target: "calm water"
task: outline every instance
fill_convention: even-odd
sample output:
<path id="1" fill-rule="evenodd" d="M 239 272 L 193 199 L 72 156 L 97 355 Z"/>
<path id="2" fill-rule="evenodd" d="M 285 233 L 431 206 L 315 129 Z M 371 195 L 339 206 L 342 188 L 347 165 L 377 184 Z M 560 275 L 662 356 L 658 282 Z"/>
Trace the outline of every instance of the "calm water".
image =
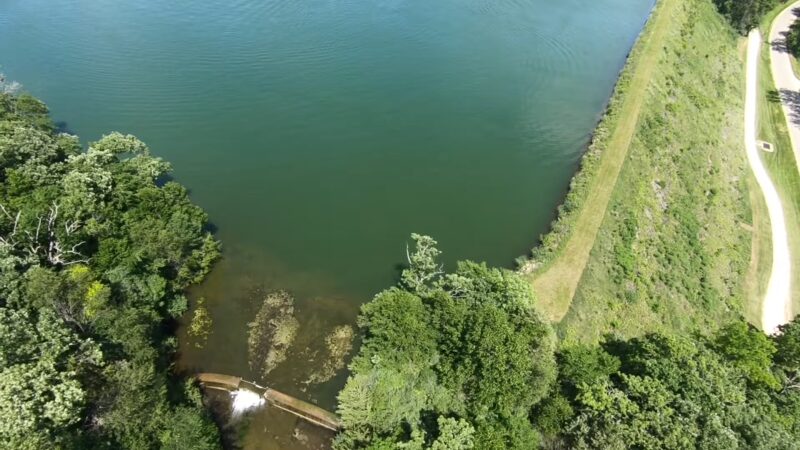
<path id="1" fill-rule="evenodd" d="M 57 121 L 89 141 L 112 129 L 136 134 L 175 166 L 175 177 L 191 189 L 193 199 L 208 211 L 225 247 L 225 259 L 195 295 L 205 297 L 215 323 L 214 333 L 204 351 L 184 344 L 184 367 L 254 376 L 247 367 L 246 328 L 265 290 L 280 288 L 293 292 L 302 324 L 300 346 L 313 347 L 333 325 L 352 323 L 360 304 L 394 281 L 410 232 L 430 233 L 439 240 L 447 262 L 467 258 L 508 266 L 531 247 L 550 222 L 627 53 L 652 5 L 652 0 L 307 0 L 156 1 L 152 0 L 0 0 L 0 70 L 49 104 Z M 297 350 L 265 383 L 331 407 L 344 375 L 324 385 L 303 385 L 309 369 L 308 352 Z"/>

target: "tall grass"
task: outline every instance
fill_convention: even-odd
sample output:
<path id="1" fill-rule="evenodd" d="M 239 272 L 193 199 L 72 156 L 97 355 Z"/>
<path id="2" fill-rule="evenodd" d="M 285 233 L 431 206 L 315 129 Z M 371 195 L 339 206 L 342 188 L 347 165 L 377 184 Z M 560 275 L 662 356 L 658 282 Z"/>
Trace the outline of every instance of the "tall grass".
<path id="1" fill-rule="evenodd" d="M 750 211 L 745 153 L 743 147 L 743 104 L 744 68 L 737 49 L 738 38 L 708 0 L 684 0 L 670 11 L 670 28 L 664 40 L 657 66 L 649 83 L 647 95 L 630 148 L 570 310 L 559 325 L 559 333 L 566 340 L 595 341 L 607 332 L 628 336 L 659 329 L 698 330 L 712 328 L 743 311 L 744 285 L 750 258 Z"/>

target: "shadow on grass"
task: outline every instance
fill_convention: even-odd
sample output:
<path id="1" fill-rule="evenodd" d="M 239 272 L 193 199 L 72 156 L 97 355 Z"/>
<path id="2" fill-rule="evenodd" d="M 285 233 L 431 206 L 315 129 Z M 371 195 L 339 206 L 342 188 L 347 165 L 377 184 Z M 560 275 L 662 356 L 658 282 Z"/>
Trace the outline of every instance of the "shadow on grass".
<path id="1" fill-rule="evenodd" d="M 789 109 L 789 120 L 794 124 L 800 126 L 800 92 L 798 92 L 786 89 L 780 89 L 780 99 L 786 104 Z"/>

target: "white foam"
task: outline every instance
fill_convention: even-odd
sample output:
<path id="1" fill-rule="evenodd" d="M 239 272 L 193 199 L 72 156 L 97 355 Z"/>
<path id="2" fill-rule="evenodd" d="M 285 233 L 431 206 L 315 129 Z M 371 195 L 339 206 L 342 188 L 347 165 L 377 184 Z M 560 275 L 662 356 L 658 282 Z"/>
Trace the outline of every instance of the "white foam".
<path id="1" fill-rule="evenodd" d="M 265 404 L 265 399 L 257 393 L 247 390 L 240 389 L 231 393 L 232 401 L 232 415 L 235 417 L 239 416 L 248 411 L 259 408 Z"/>

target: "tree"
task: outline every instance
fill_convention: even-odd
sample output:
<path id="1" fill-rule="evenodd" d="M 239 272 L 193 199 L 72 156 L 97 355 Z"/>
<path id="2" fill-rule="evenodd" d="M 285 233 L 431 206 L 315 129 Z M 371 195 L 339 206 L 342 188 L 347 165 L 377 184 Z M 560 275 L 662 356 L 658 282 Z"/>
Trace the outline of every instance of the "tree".
<path id="1" fill-rule="evenodd" d="M 767 12 L 778 4 L 778 0 L 714 0 L 714 2 L 720 12 L 739 33 L 745 34 L 751 29 L 756 27 L 766 12 Z"/>
<path id="2" fill-rule="evenodd" d="M 436 247 L 437 242 L 430 237 L 414 233 L 410 236 L 414 242 L 414 250 L 411 252 L 407 246 L 406 250 L 406 254 L 409 267 L 402 272 L 401 279 L 406 288 L 412 292 L 422 293 L 428 286 L 433 281 L 443 273 L 442 267 L 437 263 L 436 259 L 441 253 Z"/>
<path id="3" fill-rule="evenodd" d="M 800 316 L 796 316 L 792 321 L 787 324 L 779 326 L 779 330 L 772 337 L 776 350 L 774 358 L 775 365 L 781 377 L 781 382 L 784 392 L 788 390 L 795 390 L 800 392 Z"/>
<path id="4" fill-rule="evenodd" d="M 81 420 L 87 396 L 80 380 L 83 375 L 100 367 L 102 363 L 102 354 L 98 346 L 90 340 L 81 339 L 53 314 L 45 309 L 36 314 L 23 310 L 0 308 L 0 377 L 0 414 L 4 419 L 0 425 L 0 438 L 13 448 L 39 448 L 68 440 L 67 430 L 76 426 Z"/>
<path id="5" fill-rule="evenodd" d="M 796 21 L 790 25 L 788 34 L 786 36 L 786 46 L 790 53 L 796 57 L 800 57 L 800 22 Z"/>
<path id="6" fill-rule="evenodd" d="M 560 372 L 560 390 L 534 410 L 535 423 L 541 427 L 551 442 L 573 448 L 638 448 L 642 449 L 683 448 L 784 448 L 799 437 L 800 397 L 790 390 L 776 391 L 771 372 L 777 369 L 772 357 L 781 344 L 774 345 L 760 332 L 742 321 L 732 321 L 713 336 L 678 336 L 656 333 L 628 340 L 610 340 L 597 347 L 573 347 L 563 350 L 559 356 Z M 793 325 L 784 326 L 786 349 L 793 347 Z M 772 340 L 781 341 L 777 334 Z"/>
<path id="7" fill-rule="evenodd" d="M 205 276 L 219 253 L 219 243 L 206 231 L 207 215 L 190 201 L 186 189 L 174 182 L 161 183 L 159 179 L 170 169 L 168 164 L 150 154 L 146 146 L 133 136 L 111 133 L 83 150 L 78 137 L 57 133 L 44 104 L 33 97 L 0 89 L 0 311 L 0 413 L 5 418 L 0 427 L 0 440 L 15 448 L 69 447 L 80 448 L 152 448 L 164 446 L 178 448 L 183 444 L 218 448 L 217 432 L 199 406 L 167 394 L 171 379 L 168 362 L 174 345 L 165 323 L 186 310 L 185 289 Z M 195 425 L 202 435 L 188 433 Z"/>
<path id="8" fill-rule="evenodd" d="M 601 346 L 574 345 L 560 350 L 558 356 L 559 378 L 563 388 L 568 392 L 574 392 L 580 385 L 590 385 L 607 380 L 613 374 L 617 373 L 621 365 L 619 358 L 606 352 Z"/>
<path id="9" fill-rule="evenodd" d="M 768 337 L 758 330 L 744 322 L 736 321 L 722 328 L 717 334 L 715 341 L 716 350 L 744 372 L 749 382 L 754 383 L 760 383 L 768 387 L 776 388 L 779 383 L 771 371 L 773 355 L 776 351 L 775 345 Z"/>
<path id="10" fill-rule="evenodd" d="M 435 441 L 430 446 L 430 450 L 467 450 L 472 449 L 474 444 L 473 439 L 475 431 L 473 427 L 466 421 L 462 419 L 447 418 L 440 416 L 437 420 L 439 430 L 439 434 Z"/>
<path id="11" fill-rule="evenodd" d="M 433 239 L 419 235 L 411 235 L 416 244 L 409 256 L 410 268 L 404 271 L 400 286 L 388 289 L 363 306 L 358 322 L 364 341 L 351 366 L 352 374 L 339 397 L 339 410 L 345 430 L 337 439 L 337 448 L 383 448 L 391 444 L 401 448 L 468 448 L 472 445 L 482 449 L 529 448 L 539 438 L 528 418 L 531 408 L 544 397 L 555 378 L 554 339 L 552 328 L 533 310 L 533 295 L 528 285 L 515 274 L 470 262 L 459 263 L 455 273 L 445 273 L 435 258 L 440 254 Z"/>
<path id="12" fill-rule="evenodd" d="M 166 413 L 168 417 L 163 426 L 159 436 L 160 448 L 164 450 L 213 450 L 219 448 L 219 437 L 215 425 L 208 418 L 204 416 L 203 411 L 196 408 L 186 407 L 178 407 Z"/>

